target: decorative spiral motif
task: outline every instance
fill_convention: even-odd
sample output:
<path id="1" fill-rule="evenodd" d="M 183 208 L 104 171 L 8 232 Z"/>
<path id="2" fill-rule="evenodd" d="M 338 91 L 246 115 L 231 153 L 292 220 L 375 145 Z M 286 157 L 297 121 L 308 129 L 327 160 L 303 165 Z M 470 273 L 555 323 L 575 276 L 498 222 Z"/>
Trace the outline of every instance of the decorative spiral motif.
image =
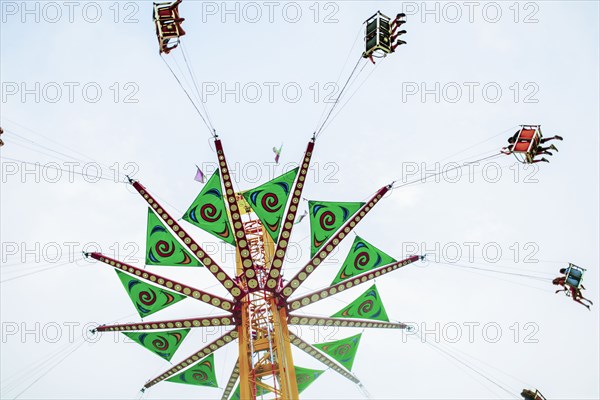
<path id="1" fill-rule="evenodd" d="M 155 213 L 149 208 L 148 219 L 148 233 L 146 243 L 146 265 L 164 265 L 173 266 L 177 265 L 196 266 L 201 266 L 200 262 L 192 258 L 192 256 L 177 240 L 175 235 L 168 230 L 166 228 Z M 195 211 L 196 207 L 187 212 L 193 216 L 187 219 L 189 221 L 196 221 Z"/>
<path id="2" fill-rule="evenodd" d="M 208 376 L 206 372 L 202 371 L 194 371 L 192 375 L 192 379 L 195 381 L 200 382 L 205 382 L 208 378 Z"/>
<path id="3" fill-rule="evenodd" d="M 358 270 L 362 271 L 364 269 L 360 267 L 364 267 L 368 265 L 370 261 L 370 256 L 368 252 L 367 251 L 363 251 L 357 255 L 354 261 L 354 267 Z"/>
<path id="4" fill-rule="evenodd" d="M 175 251 L 175 247 L 173 243 L 172 242 L 170 243 L 164 240 L 159 240 L 155 245 L 155 249 L 157 253 L 160 257 L 169 257 L 173 255 Z"/>
<path id="5" fill-rule="evenodd" d="M 323 230 L 330 231 L 334 229 L 334 228 L 336 217 L 334 213 L 330 211 L 326 211 L 320 216 L 319 221 L 320 226 Z"/>
<path id="6" fill-rule="evenodd" d="M 147 316 L 185 298 L 183 294 L 167 291 L 147 283 L 141 281 L 118 270 L 117 271 L 119 276 L 138 312 L 142 318 Z"/>
<path id="7" fill-rule="evenodd" d="M 348 343 L 341 345 L 336 348 L 334 354 L 340 356 L 344 356 L 348 353 L 352 351 L 352 346 Z"/>
<path id="8" fill-rule="evenodd" d="M 216 170 L 208 180 L 204 187 L 182 217 L 185 220 L 224 241 L 235 246 L 235 238 L 231 231 L 224 195 L 221 188 L 222 184 L 219 170 Z"/>
<path id="9" fill-rule="evenodd" d="M 213 204 L 204 204 L 200 209 L 200 215 L 203 220 L 210 223 L 213 223 L 217 221 L 221 218 L 221 214 Z"/>
<path id="10" fill-rule="evenodd" d="M 384 265 L 388 265 L 396 262 L 396 260 L 358 236 L 356 236 L 351 250 L 348 254 L 338 274 L 331 284 L 333 285 L 355 276 L 380 267 Z"/>
<path id="11" fill-rule="evenodd" d="M 182 372 L 167 380 L 169 381 L 190 384 L 202 386 L 217 387 L 216 378 L 214 370 L 214 355 L 210 354 L 208 357 L 201 361 L 193 367 Z"/>
<path id="12" fill-rule="evenodd" d="M 184 330 L 161 332 L 146 332 L 142 333 L 136 332 L 122 332 L 127 336 L 162 358 L 163 358 L 169 362 L 183 340 L 187 335 L 190 329 L 184 329 Z"/>
<path id="13" fill-rule="evenodd" d="M 140 302 L 147 306 L 151 306 L 152 305 L 157 301 L 157 297 L 156 293 L 152 290 L 148 288 L 148 291 L 140 291 L 138 297 Z"/>
<path id="14" fill-rule="evenodd" d="M 272 213 L 276 212 L 282 207 L 279 203 L 279 199 L 277 195 L 273 193 L 267 193 L 262 197 L 261 201 L 261 205 L 265 210 L 266 211 Z"/>
<path id="15" fill-rule="evenodd" d="M 337 361 L 349 370 L 351 370 L 362 333 L 354 336 L 331 342 L 313 345 Z"/>
<path id="16" fill-rule="evenodd" d="M 367 300 L 365 301 L 359 305 L 358 310 L 359 315 L 367 315 L 373 310 L 374 306 L 374 304 L 372 300 Z"/>
<path id="17" fill-rule="evenodd" d="M 290 192 L 290 187 L 294 182 L 299 168 L 296 168 L 254 189 L 244 192 L 243 197 L 249 204 L 268 232 L 272 240 L 277 243 L 283 219 L 284 208 L 287 203 Z"/>
<path id="18" fill-rule="evenodd" d="M 166 338 L 162 336 L 159 336 L 152 341 L 152 345 L 156 350 L 161 351 L 165 351 L 169 348 L 169 344 Z"/>

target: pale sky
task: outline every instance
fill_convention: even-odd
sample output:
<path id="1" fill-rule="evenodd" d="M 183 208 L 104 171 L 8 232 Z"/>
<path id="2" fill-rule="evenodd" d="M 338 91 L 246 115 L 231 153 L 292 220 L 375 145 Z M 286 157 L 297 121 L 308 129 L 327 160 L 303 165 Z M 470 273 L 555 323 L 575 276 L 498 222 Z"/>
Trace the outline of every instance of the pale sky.
<path id="1" fill-rule="evenodd" d="M 599 399 L 599 303 L 599 6 L 597 2 L 326 2 L 204 2 L 184 0 L 180 8 L 186 35 L 181 38 L 231 166 L 236 169 L 237 189 L 255 188 L 299 162 L 329 97 L 336 97 L 335 81 L 343 82 L 361 53 L 362 22 L 379 9 L 389 16 L 406 11 L 407 44 L 388 57 L 364 68 L 344 99 L 350 99 L 317 141 L 305 196 L 308 200 L 363 201 L 384 184 L 412 181 L 423 173 L 484 157 L 500 149 L 519 124 L 541 124 L 544 136 L 563 135 L 549 164 L 526 168 L 507 155 L 443 178 L 393 191 L 362 221 L 355 233 L 398 260 L 412 253 L 428 253 L 430 261 L 378 278 L 376 283 L 391 320 L 416 323 L 431 345 L 408 333 L 395 330 L 365 330 L 353 370 L 374 399 L 475 399 L 518 398 L 522 388 L 537 388 L 549 399 Z M 86 330 L 101 323 L 140 321 L 115 273 L 106 265 L 80 260 L 80 254 L 97 244 L 103 252 L 143 267 L 147 211 L 145 201 L 126 184 L 57 171 L 56 167 L 95 174 L 96 162 L 104 164 L 105 178 L 133 174 L 179 219 L 203 186 L 193 179 L 197 165 L 209 172 L 217 160 L 205 126 L 158 54 L 150 2 L 1 2 L 0 79 L 2 83 L 0 125 L 4 128 L 0 193 L 1 398 L 31 399 L 136 399 L 143 384 L 169 368 L 169 364 L 122 336 L 100 335 L 78 347 Z M 590 312 L 555 290 L 550 281 L 569 261 L 586 268 L 584 295 L 595 303 Z M 329 370 L 300 396 L 306 399 L 365 399 L 357 386 Z M 220 398 L 222 390 L 166 383 L 157 384 L 143 395 L 149 399 Z M 326 287 L 336 274 L 353 240 L 348 238 L 296 294 Z M 289 279 L 309 258 L 309 224 L 307 219 L 295 228 L 285 275 Z M 157 272 L 224 296 L 213 277 L 201 269 L 148 267 Z M 203 316 L 221 311 L 187 299 L 147 319 L 152 320 Z M 230 248 L 190 225 L 185 226 L 231 274 L 235 265 Z M 370 287 L 366 284 L 301 311 L 329 317 Z M 176 363 L 218 336 L 220 332 L 196 330 L 188 336 L 172 361 Z M 236 344 L 215 352 L 218 383 L 224 388 L 238 353 Z M 360 330 L 320 330 L 305 328 L 299 333 L 310 343 L 350 337 Z M 180 47 L 165 57 L 181 77 L 185 67 Z M 316 369 L 327 368 L 295 349 L 295 365 Z M 284 144 L 280 165 L 274 168 L 272 148 Z"/>

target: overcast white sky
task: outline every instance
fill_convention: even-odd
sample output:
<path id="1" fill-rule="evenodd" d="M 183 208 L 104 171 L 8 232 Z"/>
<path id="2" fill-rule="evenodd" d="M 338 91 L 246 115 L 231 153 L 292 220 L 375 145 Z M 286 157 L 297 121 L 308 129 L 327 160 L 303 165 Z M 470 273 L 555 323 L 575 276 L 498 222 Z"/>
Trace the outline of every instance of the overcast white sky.
<path id="1" fill-rule="evenodd" d="M 397 259 L 415 251 L 429 254 L 431 260 L 376 280 L 389 317 L 429 330 L 427 338 L 518 397 L 523 387 L 538 388 L 549 398 L 599 399 L 598 304 L 590 312 L 561 294 L 554 295 L 549 279 L 570 261 L 587 268 L 585 296 L 598 303 L 599 182 L 599 7 L 597 2 L 370 2 L 228 3 L 184 0 L 180 8 L 187 35 L 182 39 L 201 87 L 214 91 L 205 95 L 210 114 L 222 140 L 239 189 L 249 189 L 272 178 L 272 147 L 284 144 L 279 175 L 287 163 L 299 161 L 364 20 L 379 9 L 389 15 L 408 12 L 406 45 L 374 67 L 368 64 L 349 93 L 356 93 L 317 141 L 313 169 L 304 196 L 316 200 L 362 201 L 384 184 L 416 179 L 424 172 L 485 156 L 500 148 L 519 123 L 542 124 L 544 136 L 563 135 L 550 164 L 526 169 L 507 156 L 450 177 L 394 191 L 359 226 L 356 233 Z M 0 2 L 1 126 L 5 129 L 0 189 L 1 223 L 1 398 L 62 399 L 136 399 L 143 384 L 170 365 L 124 337 L 106 335 L 77 348 L 87 324 L 136 321 L 137 315 L 114 272 L 104 265 L 83 261 L 63 264 L 97 242 L 104 253 L 143 263 L 147 209 L 141 198 L 128 185 L 32 166 L 22 161 L 63 168 L 95 172 L 93 160 L 135 177 L 166 202 L 173 215 L 180 217 L 203 186 L 194 180 L 195 163 L 209 171 L 215 159 L 205 127 L 158 54 L 150 2 Z M 505 391 L 420 339 L 399 331 L 365 331 L 353 370 L 375 399 L 418 398 L 510 398 Z M 303 393 L 303 399 L 364 398 L 359 388 L 330 370 Z M 163 383 L 146 392 L 144 398 L 220 398 L 221 390 Z M 286 277 L 302 266 L 309 256 L 307 219 L 295 228 Z M 326 286 L 333 279 L 351 243 L 350 239 L 308 280 L 306 291 Z M 152 267 L 154 271 L 223 294 L 207 271 Z M 220 312 L 188 299 L 148 319 L 184 318 Z M 234 260 L 226 245 L 216 244 L 211 236 L 192 227 L 188 230 L 232 273 Z M 305 309 L 306 314 L 331 315 L 359 295 L 368 285 Z M 172 361 L 176 363 L 218 336 L 218 331 L 192 331 Z M 219 384 L 224 388 L 236 357 L 236 345 L 218 351 L 215 356 Z M 343 338 L 358 331 L 302 330 L 302 337 L 311 342 Z M 319 369 L 321 364 L 295 351 L 296 365 Z M 344 78 L 362 50 L 359 39 L 345 68 Z M 178 49 L 165 58 L 184 66 Z M 471 268 L 484 268 L 526 276 L 490 273 Z M 44 373 L 70 351 L 75 351 L 48 373 Z"/>

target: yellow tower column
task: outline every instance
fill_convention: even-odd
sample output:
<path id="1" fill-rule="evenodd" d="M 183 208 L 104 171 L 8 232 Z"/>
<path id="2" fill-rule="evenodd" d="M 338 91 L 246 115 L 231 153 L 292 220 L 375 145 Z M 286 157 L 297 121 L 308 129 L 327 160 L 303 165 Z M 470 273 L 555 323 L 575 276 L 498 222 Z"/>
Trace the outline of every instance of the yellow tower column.
<path id="1" fill-rule="evenodd" d="M 274 321 L 275 331 L 275 342 L 278 349 L 280 380 L 285 382 L 285 384 L 282 382 L 282 389 L 285 388 L 285 395 L 283 398 L 295 400 L 299 398 L 297 383 L 291 348 L 291 344 L 289 338 L 289 334 L 287 322 L 287 312 L 285 308 L 281 308 L 278 310 L 274 300 L 273 299 L 272 307 L 273 315 L 277 317 Z"/>
<path id="2" fill-rule="evenodd" d="M 285 308 L 279 308 L 273 291 L 268 290 L 263 293 L 269 314 L 267 319 L 271 322 L 273 329 L 269 332 L 268 347 L 262 345 L 257 348 L 252 348 L 253 321 L 257 321 L 255 317 L 256 307 L 250 303 L 253 295 L 248 295 L 243 298 L 240 311 L 240 318 L 241 322 L 238 328 L 240 384 L 240 399 L 245 400 L 256 400 L 256 382 L 254 381 L 257 377 L 271 375 L 263 370 L 258 371 L 253 368 L 252 361 L 253 352 L 262 352 L 262 360 L 267 360 L 271 370 L 275 375 L 277 388 L 273 388 L 276 399 L 295 400 L 299 399 L 295 370 L 292 355 L 287 322 L 287 312 Z M 262 245 L 259 253 L 253 255 L 253 261 L 262 263 L 266 266 L 270 265 L 274 250 L 274 244 L 269 234 L 263 228 L 262 233 Z M 243 214 L 251 214 L 252 210 L 242 196 L 238 195 L 238 205 Z M 236 272 L 245 287 L 245 279 L 240 256 L 237 253 L 236 262 Z M 259 334 L 257 329 L 254 334 Z M 253 222 L 257 222 L 254 217 Z"/>
<path id="3" fill-rule="evenodd" d="M 252 355 L 250 353 L 250 322 L 248 319 L 248 296 L 245 296 L 241 301 L 240 315 L 241 317 L 241 323 L 238 327 L 239 354 L 240 382 L 240 399 L 255 399 L 254 389 L 250 384 L 250 373 L 252 369 L 251 363 L 250 363 Z M 236 259 L 236 272 L 238 276 L 243 276 L 243 268 L 240 256 L 238 251 Z"/>

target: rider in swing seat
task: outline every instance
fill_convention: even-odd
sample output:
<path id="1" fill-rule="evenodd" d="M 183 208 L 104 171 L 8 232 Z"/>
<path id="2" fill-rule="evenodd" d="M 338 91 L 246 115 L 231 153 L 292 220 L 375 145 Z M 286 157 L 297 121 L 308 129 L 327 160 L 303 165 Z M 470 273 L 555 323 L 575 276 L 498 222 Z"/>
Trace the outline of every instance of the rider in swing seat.
<path id="1" fill-rule="evenodd" d="M 564 140 L 561 136 L 556 135 L 548 138 L 542 138 L 540 127 L 533 125 L 524 125 L 507 140 L 509 144 L 500 151 L 504 154 L 520 153 L 524 154 L 525 162 L 528 163 L 549 162 L 550 161 L 542 157 L 541 159 L 534 158 L 539 155 L 554 155 L 549 150 L 559 151 L 553 144 L 547 147 L 543 147 L 542 144 L 551 140 Z"/>
<path id="2" fill-rule="evenodd" d="M 581 290 L 585 290 L 585 288 L 582 284 L 583 272 L 585 271 L 580 268 L 571 264 L 568 268 L 562 268 L 558 271 L 564 275 L 556 278 L 551 282 L 555 285 L 561 286 L 564 288 L 555 291 L 555 293 L 566 292 L 567 296 L 571 296 L 574 301 L 583 305 L 589 310 L 591 305 L 593 305 L 592 301 L 583 297 Z M 584 303 L 583 301 L 589 302 L 589 305 Z"/>

